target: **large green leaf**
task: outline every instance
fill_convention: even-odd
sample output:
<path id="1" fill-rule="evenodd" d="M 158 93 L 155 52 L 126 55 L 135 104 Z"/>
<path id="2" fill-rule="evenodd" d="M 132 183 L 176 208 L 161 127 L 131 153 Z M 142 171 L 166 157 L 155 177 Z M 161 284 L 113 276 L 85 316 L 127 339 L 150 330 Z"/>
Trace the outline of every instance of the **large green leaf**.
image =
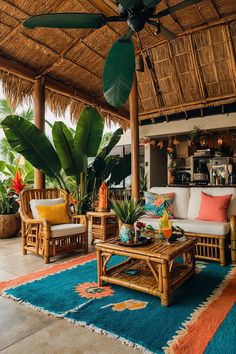
<path id="1" fill-rule="evenodd" d="M 0 172 L 3 172 L 5 168 L 6 164 L 6 162 L 2 160 L 0 162 Z"/>
<path id="2" fill-rule="evenodd" d="M 116 41 L 113 45 L 106 59 L 103 74 L 103 90 L 104 96 L 109 104 L 115 107 L 119 107 L 125 104 L 129 96 L 132 86 L 135 68 L 135 57 L 134 46 L 132 40 L 128 38 L 123 37 Z"/>
<path id="3" fill-rule="evenodd" d="M 95 13 L 55 13 L 53 14 L 48 14 L 33 16 L 24 21 L 24 26 L 31 29 L 36 27 L 59 28 L 99 28 L 106 24 L 106 18 L 104 15 Z"/>
<path id="4" fill-rule="evenodd" d="M 127 154 L 129 155 L 126 155 L 122 158 L 120 158 L 118 163 L 114 166 L 111 173 L 110 184 L 114 184 L 116 185 L 120 184 L 122 180 L 129 176 L 131 173 L 131 154 Z"/>
<path id="5" fill-rule="evenodd" d="M 22 155 L 36 168 L 40 169 L 47 175 L 51 177 L 55 177 L 59 172 L 61 168 L 60 161 L 52 145 L 46 136 L 33 124 L 21 117 L 16 115 L 8 115 L 2 122 L 2 126 L 7 139 L 11 146 L 14 150 Z"/>
<path id="6" fill-rule="evenodd" d="M 77 152 L 87 156 L 88 157 L 92 157 L 96 156 L 101 142 L 104 126 L 104 121 L 98 111 L 94 108 L 90 107 L 86 107 L 82 112 L 78 121 L 75 134 L 74 141 L 74 145 Z"/>
<path id="7" fill-rule="evenodd" d="M 67 176 L 79 176 L 79 175 L 83 168 L 83 156 L 81 152 L 76 154 L 74 146 L 74 139 L 72 134 L 69 128 L 62 122 L 55 122 L 52 129 L 52 133 L 54 145 L 60 160 L 62 166 Z"/>
<path id="8" fill-rule="evenodd" d="M 123 135 L 123 130 L 122 128 L 118 128 L 110 137 L 106 142 L 106 145 L 103 147 L 98 155 L 98 157 L 102 157 L 105 158 L 111 151 L 120 140 L 122 133 Z"/>

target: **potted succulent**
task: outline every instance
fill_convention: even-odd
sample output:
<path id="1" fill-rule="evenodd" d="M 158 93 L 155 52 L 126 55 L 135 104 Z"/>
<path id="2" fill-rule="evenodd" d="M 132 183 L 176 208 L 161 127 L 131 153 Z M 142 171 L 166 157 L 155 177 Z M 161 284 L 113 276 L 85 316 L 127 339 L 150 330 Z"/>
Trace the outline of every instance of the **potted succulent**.
<path id="1" fill-rule="evenodd" d="M 144 207 L 143 205 L 132 198 L 130 199 L 129 200 L 127 196 L 125 196 L 124 200 L 114 200 L 114 198 L 111 202 L 111 207 L 114 211 L 120 221 L 121 221 L 122 225 L 121 225 L 119 233 L 120 241 L 124 243 L 130 243 L 134 242 L 135 234 L 134 224 L 139 218 L 145 214 Z"/>
<path id="2" fill-rule="evenodd" d="M 0 181 L 0 238 L 7 238 L 16 236 L 19 232 L 21 227 L 21 223 L 20 216 L 18 212 L 19 205 L 17 202 L 18 196 L 9 190 L 7 183 L 9 181 Z"/>

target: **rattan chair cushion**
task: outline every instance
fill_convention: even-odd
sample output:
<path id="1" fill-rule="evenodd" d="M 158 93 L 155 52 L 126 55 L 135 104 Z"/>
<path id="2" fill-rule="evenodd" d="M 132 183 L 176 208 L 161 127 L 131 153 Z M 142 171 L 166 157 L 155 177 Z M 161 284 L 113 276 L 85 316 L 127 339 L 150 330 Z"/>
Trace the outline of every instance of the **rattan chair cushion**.
<path id="1" fill-rule="evenodd" d="M 85 225 L 83 224 L 76 224 L 68 223 L 66 224 L 52 225 L 51 228 L 51 237 L 58 237 L 69 236 L 78 234 L 85 233 Z"/>

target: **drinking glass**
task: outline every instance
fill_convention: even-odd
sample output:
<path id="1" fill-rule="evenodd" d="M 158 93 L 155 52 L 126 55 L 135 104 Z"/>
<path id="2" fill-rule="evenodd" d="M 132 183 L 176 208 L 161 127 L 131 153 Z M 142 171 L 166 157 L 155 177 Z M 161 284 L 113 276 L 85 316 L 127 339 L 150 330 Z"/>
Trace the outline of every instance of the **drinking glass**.
<path id="1" fill-rule="evenodd" d="M 166 244 L 170 244 L 169 241 L 170 236 L 171 238 L 172 232 L 172 226 L 171 228 L 165 229 L 163 229 L 163 234 L 166 239 Z"/>

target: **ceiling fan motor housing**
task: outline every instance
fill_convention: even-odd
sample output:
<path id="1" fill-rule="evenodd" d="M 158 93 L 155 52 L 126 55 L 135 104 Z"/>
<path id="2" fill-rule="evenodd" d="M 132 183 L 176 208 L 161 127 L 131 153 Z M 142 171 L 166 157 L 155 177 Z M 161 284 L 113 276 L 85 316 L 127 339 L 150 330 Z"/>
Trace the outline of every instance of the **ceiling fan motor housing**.
<path id="1" fill-rule="evenodd" d="M 129 16 L 129 17 L 127 21 L 128 26 L 135 32 L 139 32 L 140 31 L 144 28 L 146 20 L 146 17 L 142 14 L 136 14 Z"/>

